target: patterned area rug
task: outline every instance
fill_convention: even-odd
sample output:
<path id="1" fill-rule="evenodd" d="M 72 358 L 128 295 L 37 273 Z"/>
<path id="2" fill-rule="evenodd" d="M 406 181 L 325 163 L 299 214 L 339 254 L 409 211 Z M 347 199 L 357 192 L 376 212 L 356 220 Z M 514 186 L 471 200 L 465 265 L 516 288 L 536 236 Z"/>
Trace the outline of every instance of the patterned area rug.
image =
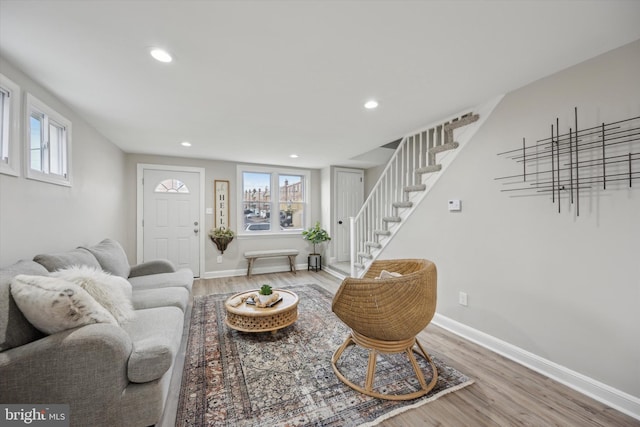
<path id="1" fill-rule="evenodd" d="M 372 426 L 387 418 L 435 399 L 472 383 L 468 377 L 433 357 L 439 376 L 436 387 L 426 396 L 411 401 L 392 401 L 376 399 L 352 390 L 337 378 L 330 364 L 331 357 L 350 331 L 331 311 L 332 294 L 317 285 L 300 285 L 287 288 L 299 296 L 299 318 L 294 324 L 275 333 L 243 333 L 231 329 L 224 324 L 225 315 L 224 302 L 230 295 L 212 295 L 194 298 L 192 321 L 188 342 L 176 421 L 177 426 L 320 426 Z M 375 387 L 388 393 L 414 391 L 416 382 L 406 358 L 400 363 L 394 363 L 394 359 L 403 355 L 380 356 L 377 366 Z M 342 356 L 340 366 L 342 373 L 358 372 L 362 375 L 349 379 L 360 382 L 366 372 L 368 354 L 352 345 Z M 425 362 L 421 364 L 427 383 L 432 376 L 429 365 Z"/>

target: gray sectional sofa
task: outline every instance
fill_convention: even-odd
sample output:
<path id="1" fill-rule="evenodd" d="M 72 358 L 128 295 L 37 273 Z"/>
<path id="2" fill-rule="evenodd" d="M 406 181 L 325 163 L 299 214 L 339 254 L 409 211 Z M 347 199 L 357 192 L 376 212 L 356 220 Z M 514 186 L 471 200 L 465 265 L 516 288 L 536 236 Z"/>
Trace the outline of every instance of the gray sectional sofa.
<path id="1" fill-rule="evenodd" d="M 107 239 L 92 247 L 82 247 L 63 253 L 38 255 L 31 261 L 21 261 L 0 270 L 0 403 L 39 404 L 70 404 L 70 422 L 72 426 L 148 426 L 156 424 L 161 418 L 163 412 L 175 361 L 185 330 L 188 326 L 193 275 L 189 269 L 176 270 L 168 261 L 154 261 L 130 267 L 125 253 L 118 242 Z M 120 324 L 92 323 L 50 334 L 43 333 L 29 322 L 16 303 L 11 291 L 11 283 L 17 275 L 50 277 L 52 272 L 78 265 L 93 267 L 127 279 L 131 286 L 129 295 L 133 309 L 133 318 Z"/>

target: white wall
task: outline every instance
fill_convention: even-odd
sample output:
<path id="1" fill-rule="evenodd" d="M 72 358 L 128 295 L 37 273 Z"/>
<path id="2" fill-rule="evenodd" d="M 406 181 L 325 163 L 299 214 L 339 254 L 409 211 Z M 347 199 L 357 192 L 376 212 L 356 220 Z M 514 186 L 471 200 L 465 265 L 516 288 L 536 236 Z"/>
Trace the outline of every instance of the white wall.
<path id="1" fill-rule="evenodd" d="M 364 171 L 364 194 L 365 200 L 374 188 L 376 183 L 386 168 L 386 164 L 381 165 L 369 168 Z"/>
<path id="2" fill-rule="evenodd" d="M 439 274 L 438 313 L 633 396 L 640 396 L 640 181 L 634 181 L 634 187 L 592 192 L 582 198 L 579 217 L 564 204 L 561 215 L 548 197 L 509 197 L 494 178 L 515 173 L 513 164 L 495 154 L 521 146 L 523 136 L 532 141 L 548 137 L 550 124 L 559 116 L 561 130 L 572 126 L 574 106 L 578 107 L 579 125 L 587 127 L 640 115 L 640 40 L 508 94 L 473 139 L 468 144 L 384 252 L 380 258 L 424 257 L 436 262 Z M 462 212 L 448 213 L 447 199 L 462 198 Z M 458 304 L 458 291 L 468 292 L 468 308 Z"/>
<path id="3" fill-rule="evenodd" d="M 15 177 L 0 174 L 0 266 L 8 265 L 20 259 L 31 259 L 38 253 L 70 250 L 80 245 L 94 245 L 107 236 L 125 242 L 125 226 L 126 202 L 122 196 L 124 189 L 124 153 L 90 126 L 59 99 L 0 57 L 0 71 L 20 86 L 23 92 L 30 92 L 64 116 L 72 121 L 72 174 L 73 186 L 69 188 L 24 178 L 24 168 L 21 176 Z M 131 255 L 131 248 L 125 248 Z"/>
<path id="4" fill-rule="evenodd" d="M 320 170 L 321 183 L 320 214 L 321 227 L 328 231 L 330 236 L 334 236 L 335 226 L 334 210 L 332 209 L 333 183 L 334 167 L 326 167 Z M 319 246 L 319 252 L 324 254 L 323 261 L 325 265 L 330 264 L 335 257 L 334 240 Z"/>
<path id="5" fill-rule="evenodd" d="M 237 163 L 233 162 L 137 154 L 128 154 L 126 162 L 127 202 L 127 242 L 135 255 L 136 241 L 136 169 L 138 163 L 149 164 L 200 167 L 205 169 L 205 205 L 202 209 L 213 208 L 213 188 L 214 180 L 228 180 L 230 184 L 230 193 L 232 200 L 230 207 L 230 228 L 237 232 L 237 177 L 236 179 Z M 244 251 L 253 250 L 293 248 L 299 250 L 300 254 L 297 258 L 297 263 L 307 265 L 307 255 L 313 247 L 299 233 L 287 236 L 272 236 L 236 237 L 224 252 L 222 264 L 217 262 L 217 258 L 220 253 L 213 242 L 206 236 L 205 243 L 205 277 L 231 275 L 246 271 L 247 262 L 243 255 Z M 321 170 L 311 170 L 311 201 L 310 224 L 321 220 Z M 276 258 L 270 259 L 260 259 L 254 267 L 254 273 L 274 268 L 278 271 L 286 270 L 286 259 Z M 208 236 L 208 232 L 213 228 L 214 214 L 206 214 L 205 223 L 201 230 Z"/>

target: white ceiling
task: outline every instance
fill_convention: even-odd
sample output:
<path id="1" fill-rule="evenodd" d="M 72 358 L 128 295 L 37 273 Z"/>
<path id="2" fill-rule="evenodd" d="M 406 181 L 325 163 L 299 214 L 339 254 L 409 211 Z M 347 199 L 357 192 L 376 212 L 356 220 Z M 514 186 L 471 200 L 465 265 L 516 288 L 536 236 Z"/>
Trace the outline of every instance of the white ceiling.
<path id="1" fill-rule="evenodd" d="M 127 152 L 145 153 L 318 168 L 330 165 L 369 167 L 373 163 L 363 154 L 419 128 L 634 40 L 640 39 L 640 1 L 277 1 L 132 0 L 126 1 L 0 0 L 0 55 L 62 99 L 107 138 Z M 175 56 L 171 64 L 156 63 L 147 52 L 154 46 L 164 47 Z M 364 110 L 363 103 L 373 97 L 381 103 L 377 111 Z M 178 145 L 184 139 L 194 144 L 189 149 Z M 299 159 L 288 158 L 294 152 Z"/>

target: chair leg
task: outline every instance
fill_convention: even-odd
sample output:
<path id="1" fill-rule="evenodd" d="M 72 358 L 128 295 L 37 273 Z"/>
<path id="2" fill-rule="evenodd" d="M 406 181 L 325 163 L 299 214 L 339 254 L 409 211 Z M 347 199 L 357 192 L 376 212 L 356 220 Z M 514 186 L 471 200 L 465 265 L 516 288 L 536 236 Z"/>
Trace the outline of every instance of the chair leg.
<path id="1" fill-rule="evenodd" d="M 371 393 L 373 389 L 373 383 L 375 375 L 377 356 L 377 351 L 374 349 L 370 349 L 369 352 L 368 364 L 367 373 L 365 381 L 365 389 Z"/>
<path id="2" fill-rule="evenodd" d="M 420 369 L 416 359 L 413 353 L 415 351 L 411 348 L 410 348 L 406 350 L 406 352 L 407 356 L 411 364 L 422 389 L 426 389 L 427 385 L 423 375 Z"/>
<path id="3" fill-rule="evenodd" d="M 421 374 L 419 377 L 419 381 L 421 376 L 422 376 L 422 380 L 421 384 L 425 390 L 429 391 L 434 388 L 437 382 L 438 376 L 438 372 L 434 362 L 426 351 L 422 346 L 419 340 L 416 338 L 414 347 L 412 347 L 413 351 L 414 351 L 426 359 L 429 364 L 431 368 L 432 372 L 432 379 L 428 385 L 423 385 L 424 377 Z M 417 365 L 418 364 L 414 365 L 414 369 L 417 369 Z"/>
<path id="4" fill-rule="evenodd" d="M 351 345 L 355 344 L 352 338 L 351 333 L 345 340 L 341 346 L 335 351 L 332 357 L 331 362 L 334 367 L 334 372 L 336 369 L 335 364 L 337 361 L 341 356 L 345 349 L 350 345 Z"/>
<path id="5" fill-rule="evenodd" d="M 363 337 L 358 334 L 354 339 L 353 331 L 345 340 L 341 346 L 335 351 L 331 359 L 332 367 L 337 377 L 344 383 L 353 389 L 364 394 L 381 399 L 392 400 L 411 400 L 425 395 L 435 387 L 438 377 L 437 368 L 428 354 L 417 339 L 400 342 L 389 342 L 379 341 L 378 343 L 382 353 L 406 353 L 410 363 L 418 380 L 420 385 L 420 389 L 412 393 L 400 395 L 382 394 L 373 390 L 373 384 L 375 375 L 378 350 L 375 345 L 362 345 Z M 343 375 L 337 367 L 337 363 L 346 348 L 352 345 L 357 345 L 362 347 L 369 351 L 367 371 L 364 387 L 354 383 Z M 428 362 L 432 371 L 432 377 L 428 385 L 417 362 L 414 352 L 418 354 Z M 373 340 L 368 340 L 367 344 L 371 344 Z"/>

